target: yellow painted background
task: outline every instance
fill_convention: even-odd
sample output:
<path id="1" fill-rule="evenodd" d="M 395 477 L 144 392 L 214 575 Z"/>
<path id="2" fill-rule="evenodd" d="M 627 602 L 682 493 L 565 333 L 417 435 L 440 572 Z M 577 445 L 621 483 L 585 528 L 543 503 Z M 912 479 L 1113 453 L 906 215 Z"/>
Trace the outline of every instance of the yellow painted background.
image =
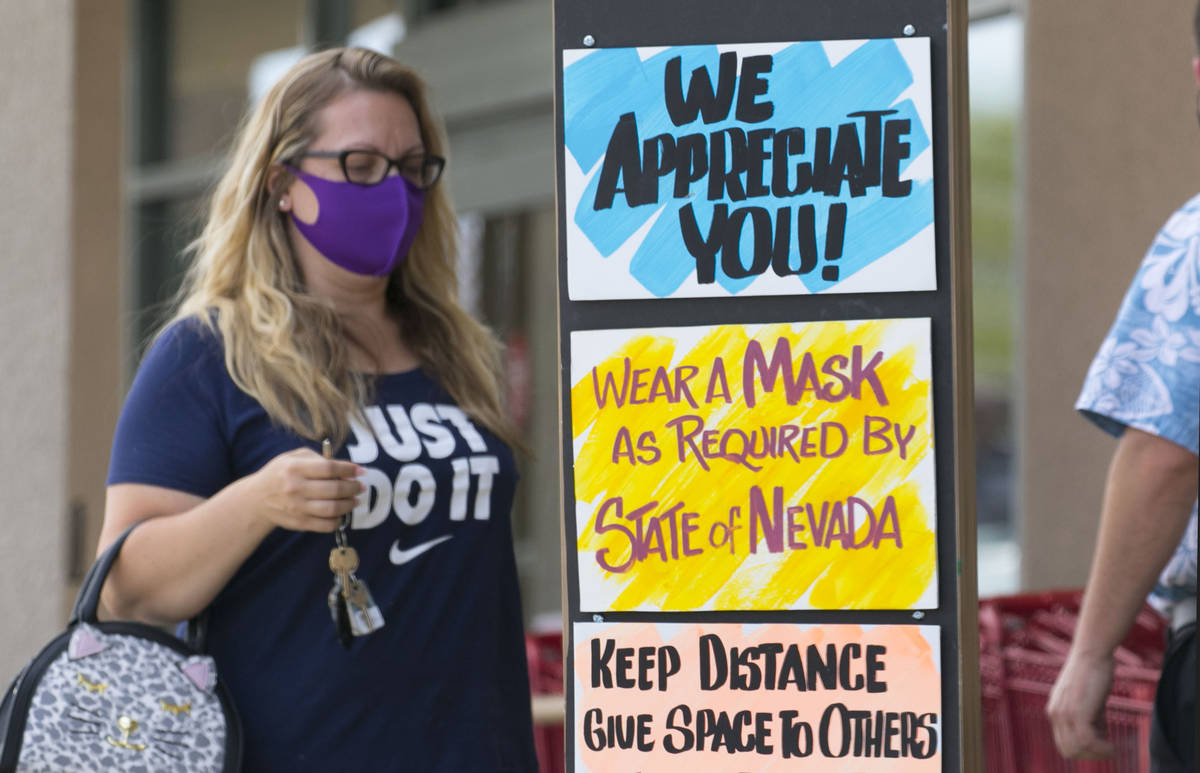
<path id="1" fill-rule="evenodd" d="M 571 408 L 581 604 L 582 611 L 853 609 L 905 609 L 936 606 L 936 556 L 931 389 L 929 369 L 929 319 L 772 324 L 573 333 Z M 759 485 L 770 508 L 773 486 L 783 486 L 785 507 L 859 497 L 879 512 L 888 495 L 896 502 L 902 547 L 885 539 L 875 548 L 814 547 L 811 532 L 801 535 L 810 547 L 770 554 L 763 543 L 755 555 L 749 550 L 749 491 Z M 758 403 L 749 409 L 742 395 L 743 356 L 751 337 L 761 342 L 768 363 L 781 336 L 789 339 L 794 370 L 809 351 L 819 367 L 826 357 L 862 346 L 864 362 L 879 350 L 884 358 L 876 369 L 889 404 L 881 405 L 866 384 L 860 398 L 831 402 L 815 399 L 810 391 L 790 406 L 780 381 L 769 394 L 758 381 Z M 790 455 L 753 461 L 758 471 L 725 459 L 709 459 L 707 471 L 690 456 L 679 463 L 675 435 L 666 423 L 684 414 L 701 414 L 708 429 L 738 428 L 747 432 L 760 426 L 842 424 L 850 441 L 842 457 L 793 460 Z M 682 500 L 684 510 L 698 513 L 692 542 L 703 554 L 664 561 L 653 553 L 621 574 L 604 570 L 595 557 L 602 550 L 609 565 L 622 564 L 631 554 L 628 538 L 595 530 L 596 511 L 606 499 L 621 495 L 627 511 L 656 500 L 660 511 Z M 608 370 L 620 381 L 626 356 L 635 368 L 695 366 L 700 372 L 690 383 L 699 411 L 684 401 L 598 406 L 591 368 L 601 380 Z M 862 452 L 864 417 L 868 414 L 916 428 L 904 460 L 896 452 L 870 457 Z M 619 428 L 628 427 L 635 445 L 640 432 L 653 431 L 663 458 L 653 464 L 633 464 L 626 458 L 612 461 Z M 742 513 L 733 551 L 709 544 L 713 521 L 726 520 L 735 505 Z M 715 357 L 723 357 L 731 400 L 703 401 Z M 862 522 L 856 541 L 866 536 Z"/>

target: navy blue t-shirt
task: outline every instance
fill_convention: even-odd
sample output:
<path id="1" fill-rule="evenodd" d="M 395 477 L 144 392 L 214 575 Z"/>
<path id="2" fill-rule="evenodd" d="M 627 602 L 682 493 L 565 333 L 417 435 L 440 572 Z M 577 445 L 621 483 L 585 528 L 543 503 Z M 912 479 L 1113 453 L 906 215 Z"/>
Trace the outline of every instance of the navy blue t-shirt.
<path id="1" fill-rule="evenodd" d="M 275 529 L 236 573 L 211 605 L 207 644 L 243 718 L 247 771 L 419 771 L 423 773 L 531 773 L 538 770 L 532 740 L 529 693 L 510 519 L 516 472 L 508 446 L 456 408 L 448 394 L 421 370 L 381 376 L 365 416 L 369 428 L 355 423 L 351 439 L 335 455 L 366 467 L 369 498 L 354 511 L 350 540 L 361 558 L 357 575 L 367 583 L 387 622 L 380 631 L 356 639 L 348 652 L 339 645 L 326 599 L 333 582 L 328 563 L 333 535 Z M 174 324 L 154 343 L 140 367 L 116 428 L 108 482 L 156 485 L 208 497 L 283 453 L 310 443 L 272 423 L 259 403 L 235 386 L 225 367 L 220 339 L 194 320 Z"/>

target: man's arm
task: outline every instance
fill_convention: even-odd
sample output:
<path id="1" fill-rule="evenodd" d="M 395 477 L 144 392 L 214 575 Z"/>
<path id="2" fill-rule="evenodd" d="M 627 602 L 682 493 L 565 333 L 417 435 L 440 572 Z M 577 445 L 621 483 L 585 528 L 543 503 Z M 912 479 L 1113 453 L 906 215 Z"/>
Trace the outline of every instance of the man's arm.
<path id="1" fill-rule="evenodd" d="M 1108 472 L 1096 550 L 1074 639 L 1064 666 L 1051 693 L 1047 709 L 1059 751 L 1066 757 L 1089 759 L 1111 757 L 1114 746 L 1105 738 L 1104 705 L 1113 679 L 1113 653 L 1127 633 L 1155 581 L 1180 542 L 1197 495 L 1199 459 L 1188 450 L 1168 440 L 1130 428 L 1122 434 Z"/>

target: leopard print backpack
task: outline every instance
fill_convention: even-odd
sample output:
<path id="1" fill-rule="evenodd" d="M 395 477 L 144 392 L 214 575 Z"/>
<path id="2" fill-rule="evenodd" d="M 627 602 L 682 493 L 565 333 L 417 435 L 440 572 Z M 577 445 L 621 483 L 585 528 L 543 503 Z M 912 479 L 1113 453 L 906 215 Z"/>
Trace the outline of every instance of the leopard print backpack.
<path id="1" fill-rule="evenodd" d="M 0 703 L 0 773 L 231 773 L 241 769 L 241 725 L 224 683 L 219 681 L 214 661 L 200 650 L 155 627 L 133 622 L 99 622 L 96 615 L 101 587 L 127 535 L 127 530 L 93 565 L 83 583 L 66 630 L 49 643 L 19 674 Z"/>

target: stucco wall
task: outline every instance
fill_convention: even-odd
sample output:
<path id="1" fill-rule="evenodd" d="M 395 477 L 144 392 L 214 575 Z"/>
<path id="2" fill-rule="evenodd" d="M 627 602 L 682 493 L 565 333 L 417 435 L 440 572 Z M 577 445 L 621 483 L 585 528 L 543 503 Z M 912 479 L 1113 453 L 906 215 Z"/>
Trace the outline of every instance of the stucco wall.
<path id="1" fill-rule="evenodd" d="M 69 349 L 72 93 L 74 3 L 64 0 L 4 3 L 5 24 L 0 25 L 0 232 L 0 488 L 0 678 L 6 681 L 49 635 L 62 626 L 67 458 L 67 380 Z"/>
<path id="2" fill-rule="evenodd" d="M 1023 179 L 1020 207 L 1024 224 L 1023 305 L 1019 320 L 1021 351 L 1018 361 L 1018 517 L 1022 535 L 1024 587 L 1082 586 L 1091 559 L 1104 477 L 1115 443 L 1071 409 L 1093 355 L 1106 334 L 1124 292 L 1153 235 L 1172 211 L 1200 188 L 1200 135 L 1196 115 L 1196 87 L 1191 73 L 1193 1 L 1175 0 L 1149 5 L 1118 0 L 1099 0 L 1089 4 L 1029 2 L 1026 19 L 1026 86 Z"/>
<path id="3" fill-rule="evenodd" d="M 123 157 L 123 69 L 127 19 L 123 4 L 102 0 L 79 0 L 76 4 L 74 104 L 74 135 L 71 304 L 69 379 L 68 473 L 69 511 L 67 542 L 68 573 L 67 602 L 73 601 L 78 579 L 91 563 L 102 522 L 106 475 L 113 430 L 123 396 L 123 363 L 128 362 L 121 350 L 122 267 L 120 250 L 123 219 L 121 184 Z"/>

